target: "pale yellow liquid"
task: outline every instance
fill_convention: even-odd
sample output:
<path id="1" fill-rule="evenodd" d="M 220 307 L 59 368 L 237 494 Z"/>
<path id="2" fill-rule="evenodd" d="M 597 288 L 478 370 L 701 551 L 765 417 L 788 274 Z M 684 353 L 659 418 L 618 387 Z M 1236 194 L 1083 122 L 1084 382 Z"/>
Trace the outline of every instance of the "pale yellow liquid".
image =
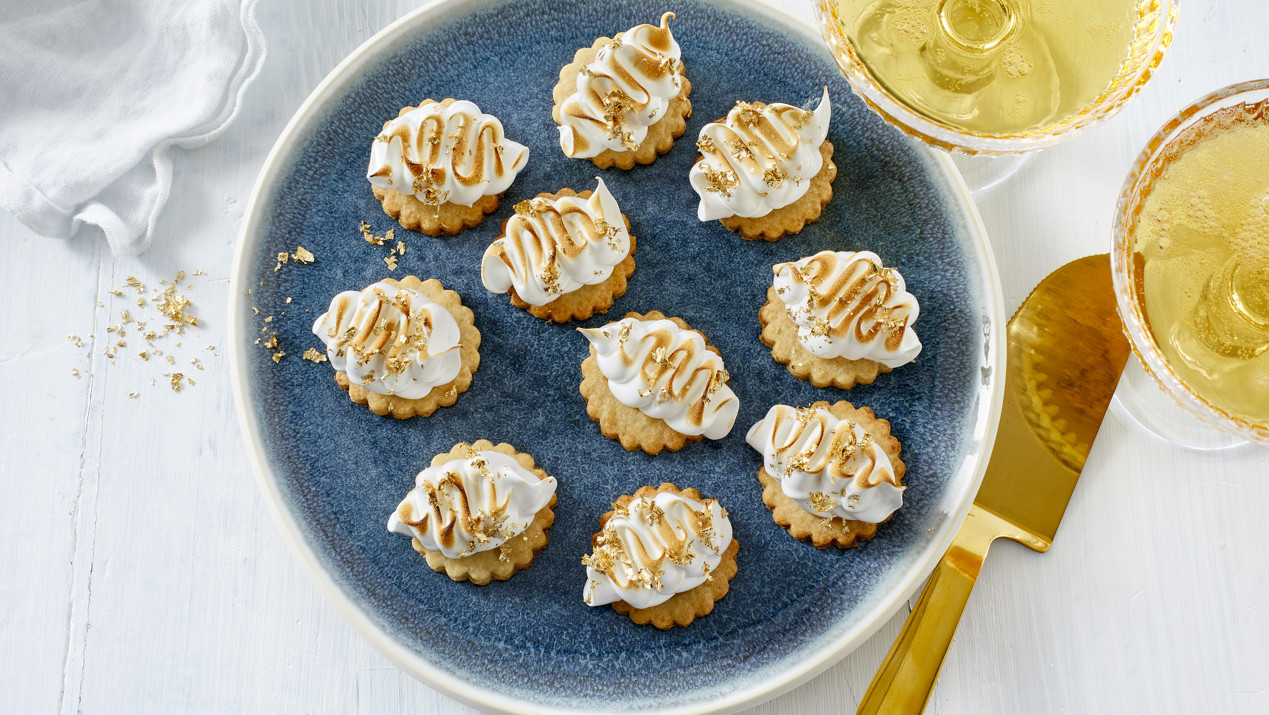
<path id="1" fill-rule="evenodd" d="M 936 123 L 979 134 L 996 135 L 1016 134 L 1051 126 L 1094 105 L 1115 79 L 1129 53 L 1138 28 L 1150 27 L 1150 15 L 1160 13 L 1150 0 L 833 0 L 841 26 L 873 78 L 895 98 Z"/>
<path id="2" fill-rule="evenodd" d="M 1248 113 L 1241 105 L 1209 116 L 1174 142 L 1180 153 L 1163 164 L 1143 200 L 1133 236 L 1137 257 L 1138 295 L 1156 342 L 1177 376 L 1205 400 L 1232 415 L 1269 427 L 1269 119 Z"/>

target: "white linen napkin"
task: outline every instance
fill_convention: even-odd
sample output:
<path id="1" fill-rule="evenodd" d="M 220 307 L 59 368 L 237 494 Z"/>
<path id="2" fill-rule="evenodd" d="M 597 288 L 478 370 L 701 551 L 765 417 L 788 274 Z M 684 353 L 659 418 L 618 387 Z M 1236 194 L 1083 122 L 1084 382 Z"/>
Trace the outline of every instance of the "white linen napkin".
<path id="1" fill-rule="evenodd" d="M 214 139 L 235 116 L 245 88 L 264 62 L 264 40 L 254 20 L 255 0 L 5 0 L 0 3 L 0 204 L 40 235 L 69 238 L 86 223 L 100 227 L 115 254 L 137 254 L 147 249 L 171 185 L 171 147 L 195 148 Z"/>

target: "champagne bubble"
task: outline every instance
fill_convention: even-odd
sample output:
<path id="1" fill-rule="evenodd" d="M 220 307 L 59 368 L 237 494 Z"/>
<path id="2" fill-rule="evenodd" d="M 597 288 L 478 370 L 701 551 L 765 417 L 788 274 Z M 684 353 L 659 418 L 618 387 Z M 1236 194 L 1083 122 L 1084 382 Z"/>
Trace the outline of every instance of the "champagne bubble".
<path id="1" fill-rule="evenodd" d="M 1031 73 L 1033 66 L 1031 61 L 1023 51 L 1014 45 L 1005 50 L 1001 57 L 1001 67 L 1007 77 L 1015 79 L 1023 77 Z"/>
<path id="2" fill-rule="evenodd" d="M 1262 263 L 1269 257 L 1269 190 L 1264 194 L 1251 200 L 1248 210 L 1231 244 L 1231 248 L 1243 254 L 1246 260 Z"/>
<path id="3" fill-rule="evenodd" d="M 1202 231 L 1214 231 L 1219 229 L 1217 214 L 1212 209 L 1210 197 L 1205 189 L 1199 189 L 1191 194 L 1185 208 L 1186 216 L 1194 227 Z"/>
<path id="4" fill-rule="evenodd" d="M 934 24 L 928 19 L 923 17 L 918 13 L 904 13 L 896 16 L 890 28 L 896 43 L 901 43 L 909 45 L 920 45 L 929 42 L 934 33 Z"/>

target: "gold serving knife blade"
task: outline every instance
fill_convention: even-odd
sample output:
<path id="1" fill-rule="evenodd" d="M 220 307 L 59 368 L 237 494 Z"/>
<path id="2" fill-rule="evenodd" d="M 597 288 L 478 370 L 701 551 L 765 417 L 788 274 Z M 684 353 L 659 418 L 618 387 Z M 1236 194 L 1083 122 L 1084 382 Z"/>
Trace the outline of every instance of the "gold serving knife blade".
<path id="1" fill-rule="evenodd" d="M 1008 323 L 1005 394 L 998 433 L 984 480 L 966 519 L 933 574 L 857 710 L 858 714 L 917 714 L 925 708 L 990 544 L 997 538 L 1009 538 L 1041 552 L 1049 549 L 1130 352 L 1116 309 L 1108 254 L 1099 254 L 1067 263 L 1039 283 Z"/>

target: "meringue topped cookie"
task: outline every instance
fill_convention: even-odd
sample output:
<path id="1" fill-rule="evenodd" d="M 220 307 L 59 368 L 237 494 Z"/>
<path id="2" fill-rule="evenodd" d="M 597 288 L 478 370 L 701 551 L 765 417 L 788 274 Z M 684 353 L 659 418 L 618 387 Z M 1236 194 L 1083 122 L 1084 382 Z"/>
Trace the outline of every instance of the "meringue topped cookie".
<path id="1" fill-rule="evenodd" d="M 787 405 L 774 405 L 763 419 L 753 425 L 746 435 L 746 442 L 763 456 L 765 472 L 778 480 L 783 494 L 808 513 L 818 517 L 860 521 L 875 524 L 888 519 L 902 504 L 903 487 L 887 454 L 868 432 L 854 419 L 839 419 L 824 407 L 795 408 Z"/>
<path id="2" fill-rule="evenodd" d="M 433 102 L 413 109 L 388 122 L 372 144 L 368 178 L 373 185 L 412 195 L 424 204 L 435 205 L 449 203 L 471 207 L 480 197 L 505 192 L 527 161 L 528 148 L 504 137 L 502 124 L 496 117 L 484 113 L 471 101 L 457 101 L 447 106 Z"/>
<path id="3" fill-rule="evenodd" d="M 372 143 L 367 177 L 388 213 L 399 219 L 404 226 L 430 233 L 453 233 L 478 223 L 484 214 L 496 208 L 498 196 L 507 190 L 527 161 L 528 148 L 505 137 L 502 124 L 496 117 L 483 113 L 473 102 L 448 99 L 440 103 L 428 100 L 417 107 L 407 107 L 398 117 L 387 122 Z"/>
<path id="4" fill-rule="evenodd" d="M 696 489 L 681 489 L 665 482 L 658 487 L 644 486 L 631 495 L 622 495 L 600 519 L 600 530 L 592 539 L 592 553 L 581 558 L 588 574 L 581 596 L 590 607 L 611 604 L 616 612 L 628 615 L 636 624 L 652 624 L 660 629 L 690 625 L 694 618 L 712 613 L 716 601 L 724 597 L 737 570 L 736 558 L 739 548 L 726 510 L 716 500 L 704 498 Z"/>
<path id="5" fill-rule="evenodd" d="M 578 195 L 567 189 L 556 195 L 542 195 L 516 205 L 516 214 L 504 223 L 503 234 L 488 247 L 482 260 L 481 273 L 485 288 L 496 293 L 510 293 L 515 304 L 528 309 L 537 317 L 562 321 L 587 318 L 597 310 L 606 310 L 617 296 L 625 293 L 626 279 L 633 271 L 634 242 L 618 204 L 601 179 L 595 190 Z M 591 291 L 579 290 L 594 285 Z"/>
<path id="6" fill-rule="evenodd" d="M 696 145 L 701 154 L 689 172 L 689 181 L 699 196 L 698 217 L 701 221 L 717 219 L 723 226 L 749 240 L 773 241 L 801 231 L 807 223 L 817 221 L 832 197 L 837 168 L 832 159 L 834 149 L 827 137 L 831 109 L 826 88 L 817 108 L 808 110 L 783 104 L 768 105 L 760 102 L 738 102 L 725 118 L 703 126 Z"/>
<path id="7" fill-rule="evenodd" d="M 591 343 L 592 358 L 609 394 L 621 405 L 637 410 L 648 417 L 662 422 L 677 434 L 690 438 L 720 439 L 730 432 L 740 405 L 728 384 L 729 376 L 718 353 L 709 347 L 703 335 L 680 321 L 674 321 L 654 312 L 645 317 L 634 314 L 600 328 L 579 329 Z M 623 432 L 618 419 L 607 425 L 599 418 L 606 435 Z M 583 392 L 593 402 L 595 389 L 588 390 L 584 379 Z M 627 441 L 639 442 L 620 435 L 628 450 Z M 588 404 L 592 417 L 596 417 L 596 411 Z"/>
<path id="8" fill-rule="evenodd" d="M 825 359 L 871 360 L 892 369 L 913 361 L 923 347 L 912 326 L 919 316 L 919 303 L 906 289 L 903 277 L 895 269 L 884 267 L 879 257 L 871 252 L 825 251 L 796 261 L 774 265 L 774 291 L 786 308 L 788 317 L 797 327 L 797 337 L 803 347 L 817 357 Z"/>
<path id="9" fill-rule="evenodd" d="M 710 572 L 717 569 L 722 554 L 732 542 L 732 527 L 724 509 L 713 499 L 698 501 L 662 491 L 654 496 L 638 498 L 615 510 L 594 541 L 593 554 L 582 558 L 588 575 L 582 596 L 588 605 L 599 606 L 621 600 L 636 608 L 649 608 L 704 583 Z"/>
<path id="10" fill-rule="evenodd" d="M 453 380 L 460 370 L 459 327 L 451 315 L 419 292 L 380 282 L 359 291 L 345 291 L 335 296 L 328 311 L 320 316 L 314 324 L 313 331 L 326 346 L 327 357 L 336 370 L 354 376 L 367 391 L 413 399 L 421 398 L 436 387 Z"/>
<path id="11" fill-rule="evenodd" d="M 552 114 L 559 127 L 561 149 L 567 157 L 592 159 L 601 169 L 616 164 L 622 168 L 630 168 L 636 163 L 649 163 L 672 146 L 673 140 L 685 131 L 685 118 L 690 115 L 690 84 L 685 77 L 681 61 L 681 51 L 670 30 L 669 21 L 675 15 L 668 12 L 662 15 L 660 27 L 644 24 L 631 28 L 615 39 L 599 38 L 592 47 L 579 50 L 572 63 L 564 68 L 554 92 L 556 104 Z"/>
<path id="12" fill-rule="evenodd" d="M 435 455 L 429 467 L 416 476 L 415 485 L 388 519 L 387 530 L 410 537 L 414 549 L 424 556 L 431 569 L 445 572 L 452 580 L 484 585 L 493 580 L 506 580 L 517 571 L 531 566 L 537 553 L 548 545 L 547 531 L 553 523 L 557 481 L 536 465 L 530 455 L 516 451 L 511 445 L 479 440 L 473 444 L 457 443 L 448 453 Z"/>
<path id="13" fill-rule="evenodd" d="M 466 390 L 479 363 L 480 332 L 474 326 L 474 316 L 453 291 L 445 290 L 437 280 L 420 281 L 416 276 L 407 276 L 399 281 L 387 278 L 360 291 L 345 291 L 333 297 L 328 310 L 313 323 L 313 333 L 324 343 L 326 356 L 336 372 L 336 380 L 353 400 L 382 415 L 390 414 L 402 419 L 417 415 L 428 416 L 439 407 L 453 404 L 458 394 Z"/>
<path id="14" fill-rule="evenodd" d="M 549 476 L 542 479 L 520 466 L 512 456 L 492 450 L 477 451 L 473 449 L 467 456 L 429 467 L 417 475 L 414 486 L 387 521 L 389 531 L 416 538 L 424 548 L 454 559 L 498 548 L 524 531 L 555 494 L 556 480 Z"/>
<path id="15" fill-rule="evenodd" d="M 810 179 L 819 173 L 824 163 L 819 148 L 827 137 L 831 107 L 826 88 L 818 106 L 813 112 L 785 104 L 737 103 L 724 120 L 707 124 L 700 130 L 697 146 L 702 158 L 691 168 L 690 181 L 699 198 L 698 217 L 701 221 L 738 217 L 760 217 L 791 204 L 806 194 L 811 184 Z"/>

